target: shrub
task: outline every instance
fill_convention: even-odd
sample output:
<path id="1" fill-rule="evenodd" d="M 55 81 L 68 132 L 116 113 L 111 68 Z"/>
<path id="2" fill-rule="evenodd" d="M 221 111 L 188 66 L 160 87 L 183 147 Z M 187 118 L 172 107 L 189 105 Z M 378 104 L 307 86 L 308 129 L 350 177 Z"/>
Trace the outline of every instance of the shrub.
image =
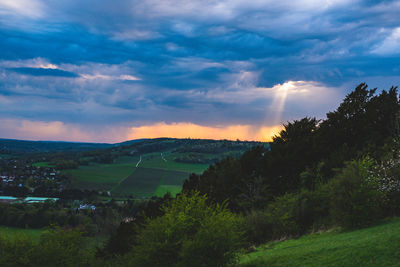
<path id="1" fill-rule="evenodd" d="M 252 210 L 244 216 L 242 221 L 243 225 L 243 229 L 245 229 L 247 241 L 252 244 L 260 244 L 271 240 L 273 236 L 272 229 L 271 215 L 265 210 Z"/>
<path id="2" fill-rule="evenodd" d="M 190 196 L 181 195 L 171 202 L 171 204 L 163 207 L 165 214 L 162 216 L 151 220 L 147 220 L 146 225 L 138 237 L 138 245 L 133 248 L 133 252 L 125 257 L 125 260 L 129 260 L 133 266 L 226 266 L 227 264 L 235 262 L 237 253 L 242 244 L 242 235 L 239 226 L 238 218 L 227 209 L 226 204 L 220 205 L 207 205 L 207 197 L 196 193 Z"/>
<path id="3" fill-rule="evenodd" d="M 268 207 L 268 211 L 270 215 L 271 219 L 271 225 L 273 232 L 273 238 L 278 238 L 298 235 L 300 231 L 300 227 L 298 223 L 298 218 L 296 212 L 296 208 L 298 200 L 298 196 L 295 194 L 290 194 L 288 193 L 284 195 L 275 199 Z"/>
<path id="4" fill-rule="evenodd" d="M 346 165 L 330 183 L 331 189 L 331 213 L 333 222 L 345 227 L 349 227 L 351 228 L 364 226 L 372 223 L 381 218 L 382 212 L 382 206 L 384 198 L 384 193 L 379 190 L 379 178 L 371 172 L 374 163 L 372 159 L 366 157 L 359 160 L 354 160 L 346 164 Z"/>
<path id="5" fill-rule="evenodd" d="M 8 239 L 0 237 L 0 266 L 56 266 L 96 266 L 95 262 L 94 255 L 86 246 L 86 243 L 80 232 L 76 230 L 51 230 L 42 234 L 39 242 L 35 242 L 31 239 L 18 237 Z"/>

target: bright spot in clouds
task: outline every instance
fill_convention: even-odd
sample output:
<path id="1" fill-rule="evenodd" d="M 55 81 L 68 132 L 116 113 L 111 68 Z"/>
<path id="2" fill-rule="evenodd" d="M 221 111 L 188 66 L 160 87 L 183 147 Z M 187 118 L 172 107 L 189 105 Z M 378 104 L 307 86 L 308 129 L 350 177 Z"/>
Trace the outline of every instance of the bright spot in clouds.
<path id="1" fill-rule="evenodd" d="M 43 8 L 44 8 L 43 4 L 41 1 L 33 0 L 0 0 L 0 16 L 1 14 L 10 15 L 20 15 L 29 17 L 34 18 L 42 17 L 44 12 Z"/>
<path id="2" fill-rule="evenodd" d="M 382 43 L 378 44 L 372 51 L 372 53 L 383 55 L 387 55 L 398 54 L 400 53 L 400 27 L 393 29 L 389 35 L 384 39 Z"/>

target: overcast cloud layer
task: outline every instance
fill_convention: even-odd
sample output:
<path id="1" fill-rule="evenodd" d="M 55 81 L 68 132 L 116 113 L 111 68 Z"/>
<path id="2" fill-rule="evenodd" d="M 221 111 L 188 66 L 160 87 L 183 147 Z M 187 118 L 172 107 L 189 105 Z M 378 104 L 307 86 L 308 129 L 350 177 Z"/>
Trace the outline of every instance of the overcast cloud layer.
<path id="1" fill-rule="evenodd" d="M 400 1 L 334 1 L 309 0 L 289 1 L 249 0 L 201 1 L 175 0 L 106 1 L 48 0 L 0 0 L 0 137 L 42 140 L 61 140 L 115 142 L 135 138 L 165 136 L 215 138 L 268 139 L 280 123 L 308 116 L 324 117 L 325 113 L 336 108 L 345 95 L 362 81 L 383 90 L 400 82 Z"/>

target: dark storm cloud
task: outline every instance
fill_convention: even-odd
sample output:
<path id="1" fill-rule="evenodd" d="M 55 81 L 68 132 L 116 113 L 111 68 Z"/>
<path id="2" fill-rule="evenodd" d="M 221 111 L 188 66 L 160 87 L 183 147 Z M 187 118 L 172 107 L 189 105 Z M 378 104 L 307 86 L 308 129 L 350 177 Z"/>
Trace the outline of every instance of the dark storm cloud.
<path id="1" fill-rule="evenodd" d="M 369 81 L 380 88 L 399 83 L 400 67 L 400 3 L 396 1 L 352 1 L 348 0 L 330 1 L 305 0 L 295 1 L 199 0 L 195 1 L 177 0 L 121 0 L 116 3 L 102 0 L 79 1 L 15 0 L 12 5 L 0 2 L 0 99 L 2 106 L 0 117 L 15 117 L 36 120 L 71 122 L 79 124 L 111 124 L 138 125 L 160 122 L 191 122 L 206 125 L 237 124 L 272 124 L 304 116 L 322 116 L 337 105 L 342 97 L 358 83 Z M 293 92 L 286 98 L 284 108 L 278 117 L 275 105 L 281 88 L 290 85 Z M 312 90 L 321 94 L 315 103 Z"/>

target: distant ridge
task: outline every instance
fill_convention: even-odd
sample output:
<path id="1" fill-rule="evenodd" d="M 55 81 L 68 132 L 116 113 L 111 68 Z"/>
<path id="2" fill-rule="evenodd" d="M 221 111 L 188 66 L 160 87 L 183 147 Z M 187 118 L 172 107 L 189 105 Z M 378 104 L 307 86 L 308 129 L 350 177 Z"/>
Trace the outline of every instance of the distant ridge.
<path id="1" fill-rule="evenodd" d="M 31 153 L 67 152 L 75 152 L 105 149 L 123 146 L 129 146 L 135 144 L 144 142 L 148 145 L 170 140 L 172 141 L 193 142 L 197 140 L 216 142 L 230 142 L 234 143 L 238 141 L 205 139 L 177 138 L 172 138 L 163 137 L 159 138 L 150 138 L 137 139 L 116 143 L 97 143 L 81 142 L 59 141 L 41 141 L 21 140 L 0 138 L 0 154 L 8 154 Z M 247 141 L 240 141 L 246 143 L 261 143 L 263 142 Z"/>
<path id="2" fill-rule="evenodd" d="M 6 153 L 4 154 L 13 153 L 36 153 L 57 152 L 62 151 L 66 152 L 73 151 L 84 151 L 88 150 L 108 148 L 113 146 L 113 144 L 99 143 L 70 142 L 60 141 L 30 141 L 26 140 L 6 139 L 0 138 L 0 153 Z"/>

